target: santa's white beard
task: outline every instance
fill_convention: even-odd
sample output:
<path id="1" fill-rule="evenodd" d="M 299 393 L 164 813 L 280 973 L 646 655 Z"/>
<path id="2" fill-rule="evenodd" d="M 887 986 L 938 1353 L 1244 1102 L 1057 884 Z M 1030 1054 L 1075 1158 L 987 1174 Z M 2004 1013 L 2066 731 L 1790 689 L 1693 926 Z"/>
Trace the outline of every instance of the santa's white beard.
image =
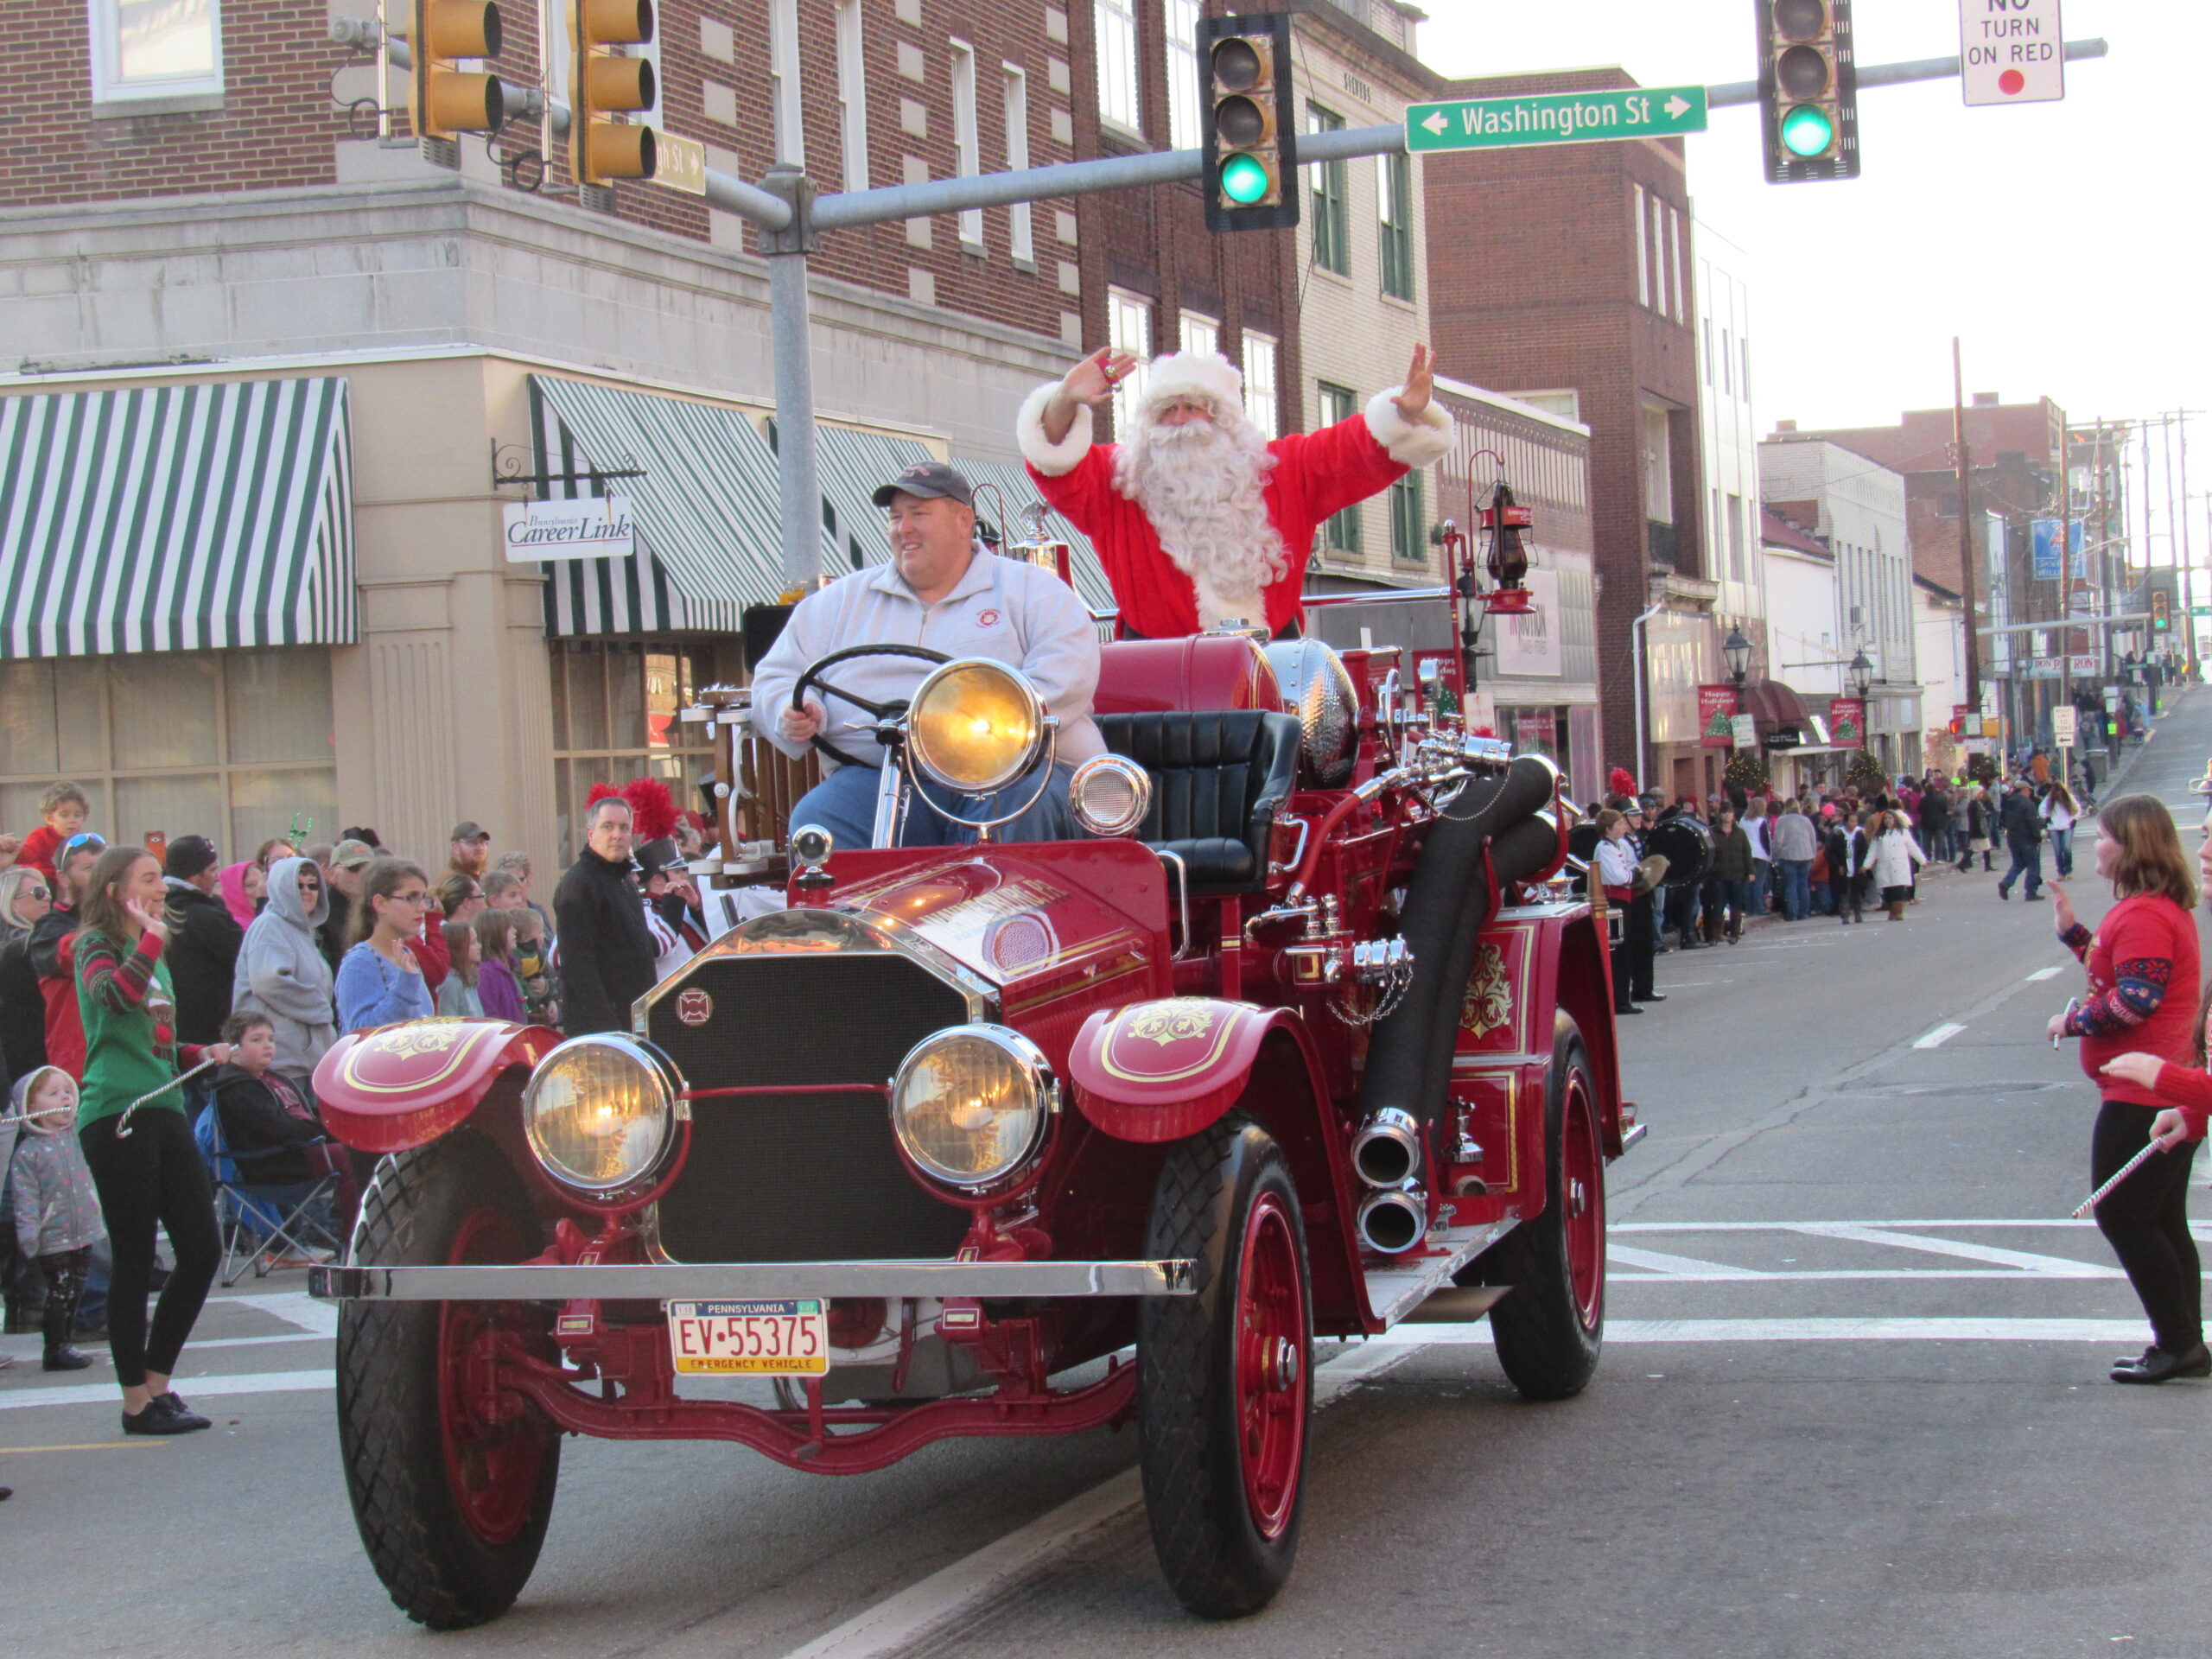
<path id="1" fill-rule="evenodd" d="M 1235 620 L 1265 625 L 1264 589 L 1284 576 L 1289 565 L 1281 539 L 1268 518 L 1262 490 L 1274 460 L 1256 430 L 1246 423 L 1193 422 L 1177 426 L 1147 425 L 1118 447 L 1116 468 L 1116 488 L 1144 510 L 1171 561 L 1193 581 L 1201 628 Z"/>

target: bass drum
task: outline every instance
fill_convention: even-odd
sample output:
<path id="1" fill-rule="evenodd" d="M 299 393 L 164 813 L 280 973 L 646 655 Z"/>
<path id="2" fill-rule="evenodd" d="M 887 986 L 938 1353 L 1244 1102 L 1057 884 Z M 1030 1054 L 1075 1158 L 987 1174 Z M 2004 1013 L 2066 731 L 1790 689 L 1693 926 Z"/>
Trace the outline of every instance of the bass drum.
<path id="1" fill-rule="evenodd" d="M 1662 855 L 1669 861 L 1664 885 L 1670 887 L 1694 885 L 1701 880 L 1711 861 L 1713 845 L 1711 831 L 1703 820 L 1687 815 L 1663 821 L 1647 832 L 1643 838 L 1644 853 Z"/>

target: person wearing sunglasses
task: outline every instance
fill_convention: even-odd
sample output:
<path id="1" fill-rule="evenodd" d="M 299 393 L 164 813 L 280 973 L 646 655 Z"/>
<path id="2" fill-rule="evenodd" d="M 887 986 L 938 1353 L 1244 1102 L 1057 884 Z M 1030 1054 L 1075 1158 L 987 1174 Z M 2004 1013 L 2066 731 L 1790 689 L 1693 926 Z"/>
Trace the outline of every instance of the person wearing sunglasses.
<path id="1" fill-rule="evenodd" d="M 414 951 L 414 943 L 432 897 L 423 871 L 410 861 L 378 857 L 364 870 L 353 918 L 353 944 L 341 960 L 335 983 L 339 1031 L 346 1033 L 431 1015 L 434 1010 L 433 996 Z"/>

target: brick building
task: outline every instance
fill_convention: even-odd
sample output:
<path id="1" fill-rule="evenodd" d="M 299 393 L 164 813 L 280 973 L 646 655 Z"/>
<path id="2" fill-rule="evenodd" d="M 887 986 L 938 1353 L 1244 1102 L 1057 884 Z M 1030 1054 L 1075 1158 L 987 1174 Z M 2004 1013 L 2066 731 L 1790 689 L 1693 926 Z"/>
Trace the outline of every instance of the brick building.
<path id="1" fill-rule="evenodd" d="M 1722 677 L 1713 610 L 1721 591 L 1707 558 L 1704 480 L 1698 431 L 1700 394 L 1690 206 L 1681 143 L 1660 139 L 1441 153 L 1425 157 L 1431 310 L 1438 347 L 1453 372 L 1556 410 L 1587 425 L 1598 594 L 1598 671 L 1606 758 L 1671 793 L 1704 792 L 1718 781 L 1713 754 L 1699 747 L 1695 686 Z M 1440 96 L 1464 97 L 1614 89 L 1637 83 L 1611 68 L 1455 82 Z M 1639 616 L 1655 611 L 1641 629 L 1645 695 L 1636 687 Z M 1643 709 L 1645 755 L 1637 758 L 1638 708 Z"/>

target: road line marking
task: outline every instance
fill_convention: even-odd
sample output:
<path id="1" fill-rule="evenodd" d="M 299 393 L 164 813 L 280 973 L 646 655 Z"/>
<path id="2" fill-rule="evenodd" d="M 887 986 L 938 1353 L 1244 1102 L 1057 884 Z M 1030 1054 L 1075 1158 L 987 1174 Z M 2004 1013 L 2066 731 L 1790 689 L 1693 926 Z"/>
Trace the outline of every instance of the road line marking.
<path id="1" fill-rule="evenodd" d="M 1763 1271 L 1732 1269 L 1701 1275 L 1654 1273 L 1607 1274 L 1609 1284 L 1682 1284 L 1756 1281 L 1765 1283 L 1825 1281 L 1965 1281 L 2032 1282 L 2067 1280 L 2118 1280 L 2125 1276 L 2120 1269 L 2080 1262 L 2063 1269 L 1981 1268 L 1818 1269 Z"/>
<path id="2" fill-rule="evenodd" d="M 1952 1037 L 1967 1029 L 1963 1024 L 1947 1022 L 1936 1027 L 1914 1041 L 1911 1046 L 1915 1050 L 1930 1050 L 1939 1047 Z"/>
<path id="3" fill-rule="evenodd" d="M 296 1391 L 328 1391 L 334 1385 L 333 1373 L 327 1370 L 296 1370 L 201 1376 L 177 1376 L 173 1380 L 177 1391 L 191 1399 Z M 108 1404 L 121 1407 L 118 1388 L 111 1380 L 105 1383 L 17 1389 L 0 1389 L 0 1409 L 82 1404 Z"/>
<path id="4" fill-rule="evenodd" d="M 142 1439 L 114 1442 L 48 1446 L 0 1447 L 0 1455 L 45 1452 L 78 1452 L 110 1449 L 150 1449 L 168 1444 L 164 1440 Z"/>
<path id="5" fill-rule="evenodd" d="M 1656 1274 L 1679 1281 L 1707 1281 L 1771 1277 L 1768 1274 L 1722 1263 L 1613 1243 L 1608 1245 L 1609 1258 L 1630 1266 L 1649 1268 Z"/>
<path id="6" fill-rule="evenodd" d="M 1948 1218 L 1814 1222 L 1760 1221 L 1609 1223 L 1608 1233 L 1736 1231 L 1795 1231 L 1808 1227 L 1860 1227 L 1923 1230 L 1939 1229 L 2026 1228 L 2093 1229 L 2095 1223 L 2060 1218 L 1997 1218 L 1969 1219 Z M 2212 1220 L 2195 1224 L 2212 1229 Z"/>
<path id="7" fill-rule="evenodd" d="M 2019 1268 L 2034 1273 L 2075 1269 L 2082 1264 L 2063 1258 L 1976 1244 L 1964 1241 L 1929 1237 L 1888 1228 L 1814 1223 L 1789 1230 L 1812 1236 L 1831 1237 L 1916 1250 Z"/>
<path id="8" fill-rule="evenodd" d="M 1726 1319 L 1608 1320 L 1603 1332 L 1606 1344 L 1710 1343 L 1981 1341 L 2054 1343 L 2127 1343 L 2142 1340 L 2147 1328 L 2141 1319 L 2031 1318 L 1805 1318 Z M 1467 1345 L 1491 1342 L 1490 1332 L 1482 1325 L 1399 1326 L 1371 1341 L 1381 1344 Z"/>
<path id="9" fill-rule="evenodd" d="M 2064 971 L 2063 965 L 2053 965 L 2037 970 L 2025 976 L 2028 982 L 2047 981 L 2056 977 Z"/>
<path id="10" fill-rule="evenodd" d="M 1134 1468 L 1122 1471 L 1009 1534 L 931 1574 L 785 1656 L 785 1659 L 870 1659 L 898 1650 L 1053 1554 L 1141 1503 L 1141 1475 Z M 1413 1357 L 1413 1346 L 1367 1342 L 1347 1350 L 1315 1369 L 1314 1397 L 1316 1408 Z"/>

